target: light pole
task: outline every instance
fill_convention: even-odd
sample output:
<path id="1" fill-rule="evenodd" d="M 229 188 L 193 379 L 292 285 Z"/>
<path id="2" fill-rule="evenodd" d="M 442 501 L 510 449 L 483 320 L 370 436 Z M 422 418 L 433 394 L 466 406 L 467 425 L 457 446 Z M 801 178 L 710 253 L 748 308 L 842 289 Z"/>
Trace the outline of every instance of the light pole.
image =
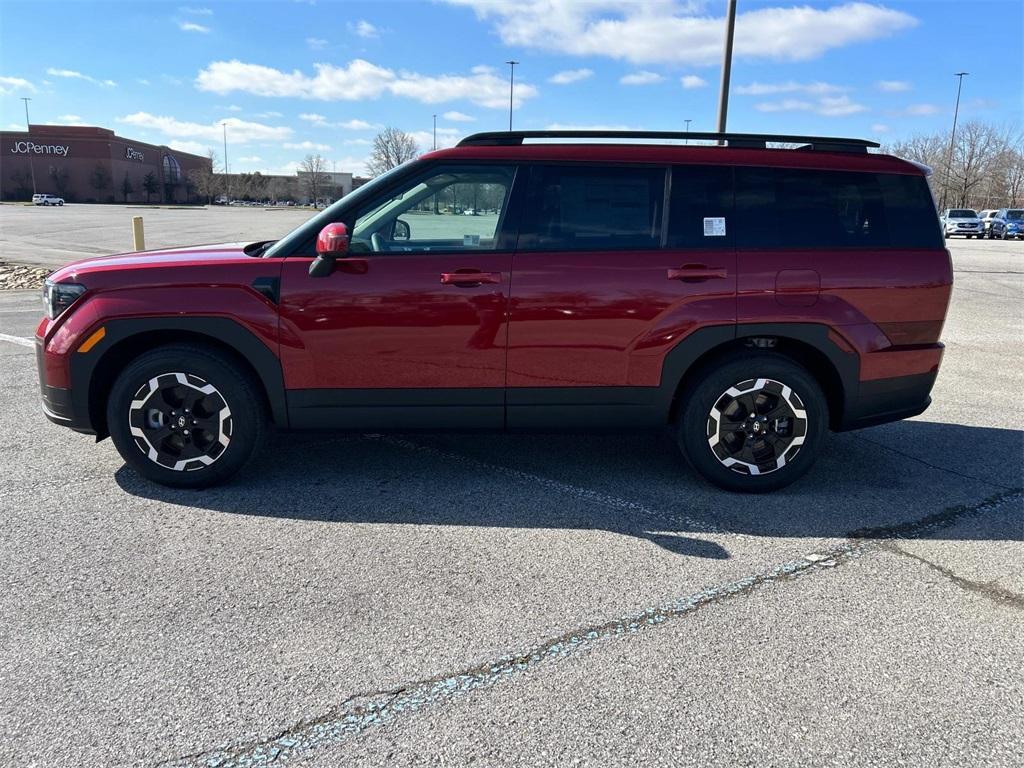
<path id="1" fill-rule="evenodd" d="M 224 160 L 225 182 L 225 192 L 226 202 L 230 205 L 230 179 L 228 167 L 228 155 L 226 129 L 226 122 L 222 122 L 224 141 Z"/>
<path id="2" fill-rule="evenodd" d="M 28 103 L 32 99 L 29 97 L 21 97 L 21 99 L 24 103 L 25 107 L 26 123 L 26 131 L 30 133 L 30 125 Z M 36 181 L 34 173 L 34 164 L 31 153 L 29 154 L 30 168 L 30 172 L 32 180 L 33 194 L 34 196 L 37 192 L 36 185 Z"/>
<path id="3" fill-rule="evenodd" d="M 736 13 L 736 0 L 728 0 L 726 23 L 726 30 L 720 92 L 717 129 L 719 133 L 724 133 L 726 129 L 729 89 Z M 725 140 L 719 139 L 718 144 L 723 145 Z"/>
<path id="4" fill-rule="evenodd" d="M 956 101 L 949 148 L 947 156 L 946 171 L 946 178 L 943 190 L 942 201 L 940 209 L 944 211 L 946 206 L 946 200 L 950 182 L 951 172 L 951 167 L 958 113 L 963 77 L 970 74 L 967 72 L 957 72 L 954 76 L 958 77 L 958 84 Z"/>
<path id="5" fill-rule="evenodd" d="M 690 124 L 692 121 L 692 119 L 684 119 L 685 125 L 686 126 L 685 130 L 688 135 L 690 128 Z M 684 143 L 688 145 L 688 138 L 686 138 Z"/>
<path id="6" fill-rule="evenodd" d="M 433 116 L 433 144 L 432 149 L 436 151 L 437 147 L 436 140 L 436 127 L 437 119 L 436 121 L 437 116 L 435 113 Z"/>
<path id="7" fill-rule="evenodd" d="M 512 130 L 513 106 L 514 84 L 514 67 L 521 62 L 510 60 L 505 63 L 510 64 L 510 85 L 509 108 L 509 131 Z"/>

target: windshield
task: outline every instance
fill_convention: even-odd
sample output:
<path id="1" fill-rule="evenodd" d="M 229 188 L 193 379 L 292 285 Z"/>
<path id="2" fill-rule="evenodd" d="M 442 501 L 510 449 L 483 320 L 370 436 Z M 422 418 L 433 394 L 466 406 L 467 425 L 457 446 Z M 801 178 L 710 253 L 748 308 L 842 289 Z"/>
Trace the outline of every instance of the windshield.
<path id="1" fill-rule="evenodd" d="M 978 214 L 974 211 L 969 209 L 952 209 L 949 214 L 949 218 L 978 218 Z"/>
<path id="2" fill-rule="evenodd" d="M 372 194 L 380 187 L 386 184 L 396 173 L 405 168 L 408 163 L 404 163 L 378 176 L 339 200 L 286 235 L 275 243 L 263 253 L 263 257 L 269 258 L 286 254 L 306 240 L 309 236 L 309 231 L 321 228 L 325 225 L 339 220 L 339 213 L 342 207 L 347 207 L 352 204 L 356 204 L 365 197 Z"/>
<path id="3" fill-rule="evenodd" d="M 1016 209 L 1014 210 L 1008 210 L 1005 216 L 1006 220 L 1017 221 L 1024 220 L 1024 209 Z"/>

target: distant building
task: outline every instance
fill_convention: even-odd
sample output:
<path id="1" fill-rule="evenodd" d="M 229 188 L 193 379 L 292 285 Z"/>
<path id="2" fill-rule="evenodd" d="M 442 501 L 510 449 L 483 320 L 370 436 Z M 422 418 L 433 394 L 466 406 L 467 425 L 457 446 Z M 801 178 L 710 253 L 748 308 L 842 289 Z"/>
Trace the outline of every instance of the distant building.
<path id="1" fill-rule="evenodd" d="M 71 202 L 195 203 L 204 202 L 195 192 L 189 180 L 189 172 L 198 169 L 210 170 L 210 160 L 204 157 L 118 136 L 111 130 L 99 127 L 40 125 L 30 125 L 28 131 L 0 131 L 0 200 L 29 200 L 34 192 L 57 195 Z M 126 177 L 130 191 L 124 194 Z M 150 191 L 146 191 L 148 175 Z"/>

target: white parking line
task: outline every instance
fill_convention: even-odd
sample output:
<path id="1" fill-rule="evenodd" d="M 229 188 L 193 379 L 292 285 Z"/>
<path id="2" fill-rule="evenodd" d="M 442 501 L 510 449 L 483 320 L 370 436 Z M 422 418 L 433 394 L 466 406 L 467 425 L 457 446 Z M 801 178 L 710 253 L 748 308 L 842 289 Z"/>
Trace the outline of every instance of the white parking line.
<path id="1" fill-rule="evenodd" d="M 26 338 L 0 333 L 0 340 L 27 347 L 34 347 L 35 343 L 33 339 Z"/>

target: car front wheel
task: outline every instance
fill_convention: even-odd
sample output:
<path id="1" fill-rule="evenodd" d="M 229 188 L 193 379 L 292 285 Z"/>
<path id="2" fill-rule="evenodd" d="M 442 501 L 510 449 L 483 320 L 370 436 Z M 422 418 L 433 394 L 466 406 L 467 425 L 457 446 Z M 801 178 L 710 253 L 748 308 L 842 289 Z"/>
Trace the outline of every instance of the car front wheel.
<path id="1" fill-rule="evenodd" d="M 774 353 L 752 353 L 703 369 L 683 392 L 677 427 L 677 441 L 688 463 L 709 482 L 730 491 L 755 493 L 772 491 L 789 485 L 809 470 L 820 452 L 827 432 L 828 410 L 825 396 L 815 378 L 804 368 L 788 358 Z"/>
<path id="2" fill-rule="evenodd" d="M 203 488 L 222 482 L 240 470 L 257 452 L 264 438 L 269 420 L 263 393 L 251 373 L 236 361 L 212 348 L 185 344 L 160 347 L 137 358 L 127 366 L 114 382 L 107 404 L 107 426 L 115 446 L 126 463 L 143 477 L 170 487 Z"/>

